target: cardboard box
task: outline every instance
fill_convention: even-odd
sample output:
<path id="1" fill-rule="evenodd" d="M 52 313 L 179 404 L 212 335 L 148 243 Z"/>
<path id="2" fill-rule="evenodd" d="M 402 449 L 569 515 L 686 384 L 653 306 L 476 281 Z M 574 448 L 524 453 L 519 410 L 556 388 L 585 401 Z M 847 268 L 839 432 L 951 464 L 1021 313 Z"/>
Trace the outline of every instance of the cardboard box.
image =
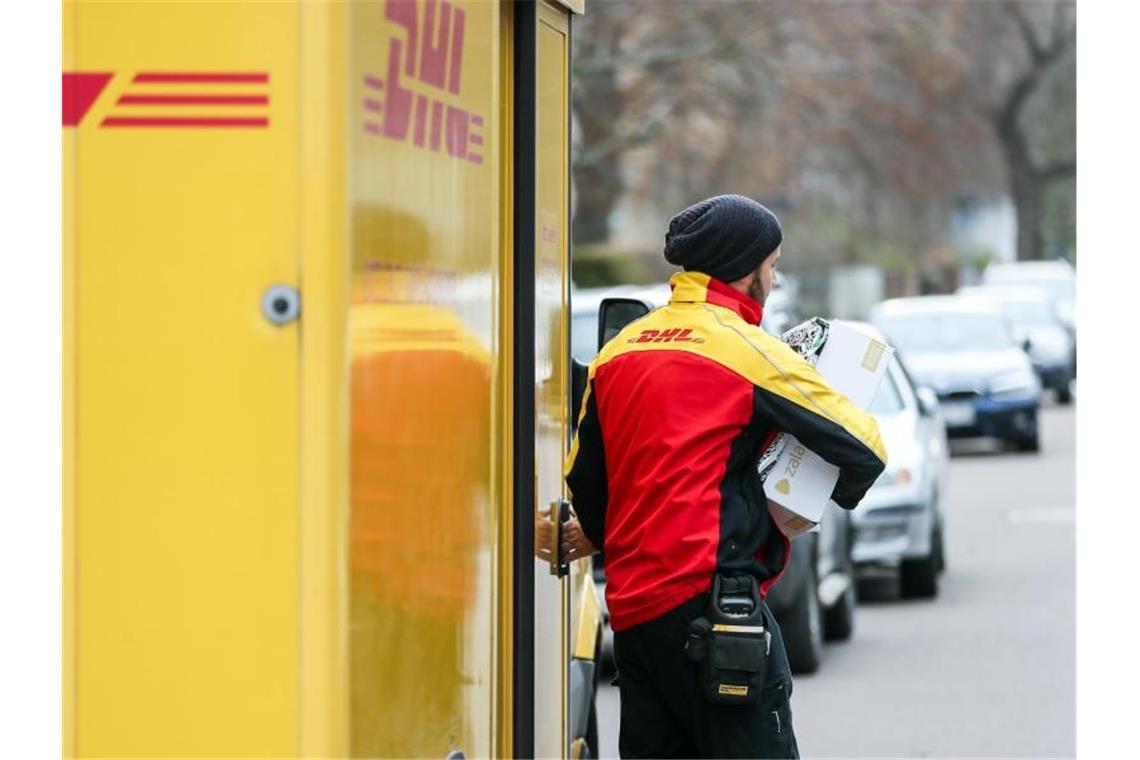
<path id="1" fill-rule="evenodd" d="M 774 465 L 767 475 L 764 486 L 770 512 L 781 530 L 791 539 L 818 526 L 838 479 L 839 469 L 804 447 L 795 437 L 789 435 Z M 830 322 L 826 342 L 820 351 L 816 366 L 825 381 L 861 409 L 866 409 L 874 398 L 893 352 L 892 348 L 863 332 L 853 324 L 837 320 Z"/>

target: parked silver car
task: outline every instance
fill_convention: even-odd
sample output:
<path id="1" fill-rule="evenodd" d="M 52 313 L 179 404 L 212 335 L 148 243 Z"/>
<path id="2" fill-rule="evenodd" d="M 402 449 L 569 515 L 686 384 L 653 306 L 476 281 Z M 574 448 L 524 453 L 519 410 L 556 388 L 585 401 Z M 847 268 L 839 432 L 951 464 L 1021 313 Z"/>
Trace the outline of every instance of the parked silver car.
<path id="1" fill-rule="evenodd" d="M 851 550 L 857 578 L 866 579 L 885 569 L 898 571 L 902 595 L 906 597 L 932 597 L 937 594 L 938 576 L 945 566 L 945 523 L 943 507 L 948 477 L 948 445 L 946 428 L 935 394 L 928 388 L 916 387 L 897 358 L 893 357 L 869 410 L 875 417 L 890 457 L 887 468 L 851 515 L 853 534 Z M 868 325 L 867 330 L 879 333 Z"/>

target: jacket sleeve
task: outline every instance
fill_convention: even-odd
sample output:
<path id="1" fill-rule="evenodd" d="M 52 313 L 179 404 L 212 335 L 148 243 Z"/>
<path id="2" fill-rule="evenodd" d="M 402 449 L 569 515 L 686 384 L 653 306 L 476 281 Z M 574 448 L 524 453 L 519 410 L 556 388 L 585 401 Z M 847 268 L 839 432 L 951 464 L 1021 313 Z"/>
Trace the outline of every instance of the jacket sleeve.
<path id="1" fill-rule="evenodd" d="M 605 516 L 608 499 L 608 486 L 602 435 L 599 423 L 592 371 L 583 396 L 577 428 L 564 469 L 565 480 L 571 492 L 571 500 L 585 534 L 597 550 L 603 550 Z"/>
<path id="2" fill-rule="evenodd" d="M 757 412 L 777 428 L 794 436 L 808 449 L 839 468 L 840 475 L 831 498 L 841 507 L 853 510 L 885 468 L 887 457 L 876 420 L 826 383 L 815 367 L 786 345 L 775 341 L 761 353 L 768 364 L 772 383 L 754 386 L 754 400 Z"/>

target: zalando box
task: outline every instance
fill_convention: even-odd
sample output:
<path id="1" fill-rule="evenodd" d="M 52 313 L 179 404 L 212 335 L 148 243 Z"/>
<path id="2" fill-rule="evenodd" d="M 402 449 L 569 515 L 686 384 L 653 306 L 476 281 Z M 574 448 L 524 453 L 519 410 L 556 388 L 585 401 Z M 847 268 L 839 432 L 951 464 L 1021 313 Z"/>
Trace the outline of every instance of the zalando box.
<path id="1" fill-rule="evenodd" d="M 782 531 L 791 539 L 818 526 L 838 479 L 839 470 L 805 447 L 793 436 L 788 436 L 787 442 L 765 481 L 764 488 L 771 514 Z M 826 342 L 820 352 L 816 367 L 826 382 L 862 409 L 867 409 L 874 398 L 893 352 L 892 348 L 867 334 L 851 323 L 831 320 Z"/>

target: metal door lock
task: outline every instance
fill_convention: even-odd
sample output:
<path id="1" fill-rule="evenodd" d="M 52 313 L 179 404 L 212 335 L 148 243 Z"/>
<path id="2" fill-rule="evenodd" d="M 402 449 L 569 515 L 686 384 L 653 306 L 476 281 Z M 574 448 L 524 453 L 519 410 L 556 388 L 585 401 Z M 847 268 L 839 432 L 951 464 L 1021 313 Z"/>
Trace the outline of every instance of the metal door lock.
<path id="1" fill-rule="evenodd" d="M 550 567 L 550 574 L 560 578 L 568 576 L 570 572 L 570 564 L 561 561 L 561 542 L 562 534 L 565 524 L 570 518 L 570 502 L 564 498 L 557 498 L 550 504 L 550 513 L 551 519 L 554 524 L 554 530 L 553 534 L 554 544 L 552 551 L 553 560 Z"/>
<path id="2" fill-rule="evenodd" d="M 277 284 L 269 287 L 264 293 L 261 300 L 262 312 L 266 319 L 277 325 L 283 325 L 300 318 L 300 293 L 291 286 Z"/>

